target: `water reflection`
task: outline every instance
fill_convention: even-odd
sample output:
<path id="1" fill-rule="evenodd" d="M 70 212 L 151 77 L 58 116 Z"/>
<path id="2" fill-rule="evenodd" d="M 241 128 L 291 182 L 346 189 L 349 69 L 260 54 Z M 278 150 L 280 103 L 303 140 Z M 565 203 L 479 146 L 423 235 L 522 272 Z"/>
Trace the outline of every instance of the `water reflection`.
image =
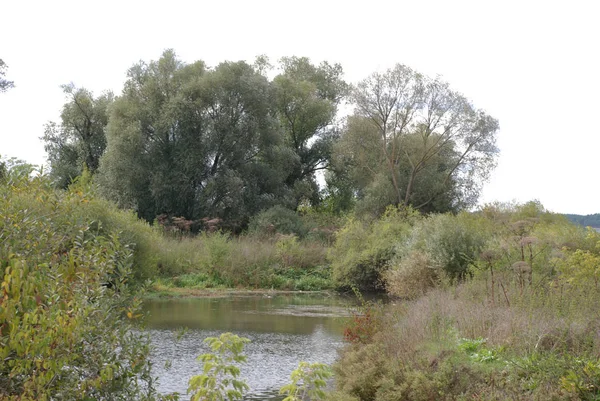
<path id="1" fill-rule="evenodd" d="M 302 361 L 331 363 L 335 360 L 337 350 L 342 344 L 343 317 L 347 315 L 348 307 L 353 301 L 344 298 L 307 295 L 279 296 L 270 297 L 260 296 L 242 296 L 218 298 L 202 298 L 148 301 L 146 308 L 150 313 L 149 322 L 150 334 L 156 350 L 153 357 L 155 373 L 160 379 L 159 390 L 164 393 L 177 391 L 185 395 L 189 377 L 200 372 L 201 365 L 196 361 L 196 356 L 209 351 L 202 341 L 207 337 L 216 336 L 228 330 L 251 340 L 245 349 L 249 362 L 242 367 L 242 375 L 252 389 L 245 400 L 278 400 L 277 390 L 288 381 L 290 372 Z M 190 330 L 176 343 L 176 333 L 183 326 Z M 167 370 L 163 367 L 166 361 L 171 361 L 171 369 Z"/>

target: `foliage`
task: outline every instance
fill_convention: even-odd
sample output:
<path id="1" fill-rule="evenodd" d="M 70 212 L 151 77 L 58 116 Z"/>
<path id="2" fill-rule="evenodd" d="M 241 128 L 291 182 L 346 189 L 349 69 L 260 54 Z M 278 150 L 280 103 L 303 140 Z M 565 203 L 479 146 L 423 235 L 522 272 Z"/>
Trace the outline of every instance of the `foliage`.
<path id="1" fill-rule="evenodd" d="M 0 328 L 0 398 L 10 400 L 90 399 L 105 400 L 158 399 L 150 373 L 149 340 L 134 324 L 140 316 L 140 300 L 132 290 L 134 256 L 131 245 L 124 240 L 119 232 L 93 219 L 85 212 L 91 202 L 87 195 L 79 191 L 54 191 L 46 177 L 22 173 L 23 165 L 8 170 L 5 179 L 0 184 L 0 269 L 1 273 Z"/>
<path id="2" fill-rule="evenodd" d="M 112 92 L 106 92 L 95 98 L 93 93 L 83 88 L 76 88 L 73 84 L 61 86 L 69 101 L 64 104 L 61 114 L 61 124 L 51 122 L 46 124 L 42 139 L 45 143 L 45 148 L 50 166 L 50 174 L 59 188 L 66 188 L 86 167 L 93 175 L 98 171 L 100 159 L 106 148 L 106 127 L 108 123 L 109 114 L 108 110 L 114 99 Z"/>
<path id="3" fill-rule="evenodd" d="M 383 272 L 387 269 L 388 263 L 396 253 L 397 244 L 401 242 L 409 235 L 412 223 L 416 220 L 418 215 L 410 209 L 396 208 L 389 208 L 387 212 L 377 220 L 371 221 L 362 221 L 351 217 L 346 224 L 336 235 L 336 241 L 329 253 L 334 281 L 341 287 L 355 286 L 362 290 L 367 289 L 379 289 L 382 284 L 381 280 Z"/>
<path id="4" fill-rule="evenodd" d="M 465 212 L 456 216 L 448 215 L 435 215 L 421 221 L 412 233 L 417 236 L 411 239 L 410 243 L 418 247 L 420 243 L 430 259 L 433 267 L 442 271 L 453 280 L 464 280 L 469 273 L 471 266 L 479 256 L 487 240 L 487 234 L 476 219 Z"/>
<path id="5" fill-rule="evenodd" d="M 417 250 L 413 250 L 409 254 L 402 257 L 394 258 L 390 265 L 390 269 L 385 272 L 383 276 L 385 283 L 387 293 L 394 296 L 406 299 L 412 299 L 417 298 L 423 295 L 430 289 L 435 287 L 438 283 L 440 279 L 440 274 L 433 266 L 432 262 L 427 254 Z"/>
<path id="6" fill-rule="evenodd" d="M 599 228 L 600 226 L 600 213 L 596 213 L 594 214 L 586 215 L 566 214 L 565 216 L 570 220 L 575 223 L 585 226 L 589 226 Z"/>
<path id="7" fill-rule="evenodd" d="M 332 125 L 338 104 L 345 89 L 340 66 L 324 63 L 316 67 L 306 58 L 287 58 L 282 60 L 282 72 L 270 81 L 263 75 L 267 60 L 251 65 L 244 62 L 224 62 L 213 68 L 208 67 L 201 61 L 185 65 L 172 50 L 166 50 L 159 60 L 133 66 L 129 71 L 123 94 L 115 103 L 108 126 L 108 143 L 99 178 L 103 193 L 123 206 L 134 208 L 140 216 L 150 221 L 160 214 L 179 216 L 192 220 L 222 218 L 227 229 L 237 232 L 246 227 L 251 216 L 276 205 L 295 208 L 303 197 L 319 201 L 315 172 L 326 168 L 335 131 Z"/>
<path id="8" fill-rule="evenodd" d="M 371 302 L 366 302 L 357 289 L 355 293 L 361 302 L 360 308 L 352 311 L 352 315 L 347 324 L 344 330 L 344 340 L 352 344 L 367 344 L 373 341 L 376 334 L 378 332 L 382 329 L 383 305 Z"/>
<path id="9" fill-rule="evenodd" d="M 596 360 L 594 361 L 577 359 L 574 364 L 571 370 L 568 371 L 566 375 L 561 378 L 561 385 L 570 393 L 577 395 L 580 400 L 598 400 L 600 397 L 600 361 Z"/>
<path id="10" fill-rule="evenodd" d="M 459 350 L 463 351 L 468 354 L 471 359 L 476 362 L 486 363 L 491 362 L 498 360 L 498 351 L 495 349 L 490 349 L 485 347 L 487 340 L 483 338 L 474 339 L 462 338 L 458 342 L 458 346 Z"/>
<path id="11" fill-rule="evenodd" d="M 593 284 L 594 288 L 598 288 L 600 277 L 600 235 L 594 232 L 590 231 L 587 236 L 593 241 L 597 241 L 596 249 L 592 251 L 588 250 L 578 249 L 567 253 L 566 257 L 559 259 L 557 263 L 561 278 L 571 285 L 582 286 Z"/>
<path id="12" fill-rule="evenodd" d="M 0 93 L 4 92 L 14 87 L 14 82 L 8 80 L 4 78 L 6 73 L 5 70 L 7 67 L 6 63 L 1 59 L 0 60 Z"/>
<path id="13" fill-rule="evenodd" d="M 300 237 L 304 237 L 308 231 L 300 216 L 294 211 L 286 208 L 280 205 L 276 205 L 259 213 L 251 218 L 249 223 L 248 232 L 266 236 L 271 236 L 278 233 L 283 234 L 294 234 Z"/>
<path id="14" fill-rule="evenodd" d="M 310 363 L 302 361 L 295 370 L 291 373 L 290 378 L 291 382 L 283 386 L 280 390 L 280 394 L 288 395 L 282 401 L 288 401 L 323 400 L 326 396 L 324 389 L 327 385 L 326 380 L 331 377 L 332 373 L 327 365 L 320 363 Z"/>
<path id="15" fill-rule="evenodd" d="M 339 64 L 331 65 L 325 61 L 317 66 L 313 65 L 307 57 L 286 57 L 281 60 L 281 73 L 273 79 L 272 84 L 275 100 L 274 105 L 284 140 L 284 145 L 291 150 L 294 157 L 291 171 L 285 182 L 290 188 L 294 188 L 295 206 L 304 198 L 309 199 L 314 203 L 318 203 L 318 190 L 315 173 L 328 167 L 332 145 L 337 138 L 337 131 L 334 125 L 337 108 L 347 90 L 347 86 L 342 79 L 343 71 Z"/>
<path id="16" fill-rule="evenodd" d="M 475 204 L 484 181 L 495 164 L 495 158 L 498 151 L 495 145 L 495 137 L 499 126 L 497 121 L 472 105 L 466 98 L 451 89 L 447 83 L 438 78 L 428 78 L 403 65 L 398 65 L 384 72 L 372 74 L 353 88 L 351 98 L 355 106 L 355 112 L 348 119 L 340 140 L 336 147 L 336 163 L 349 169 L 351 178 L 360 198 L 370 205 L 366 208 L 376 212 L 388 204 L 411 206 L 425 212 L 454 210 Z"/>
<path id="17" fill-rule="evenodd" d="M 281 182 L 287 177 L 289 154 L 281 145 L 270 111 L 270 90 L 268 80 L 246 62 L 226 62 L 209 69 L 200 61 L 187 65 L 180 61 L 172 50 L 166 50 L 158 61 L 137 64 L 130 69 L 123 94 L 114 104 L 107 134 L 107 150 L 102 159 L 99 179 L 103 193 L 123 206 L 134 208 L 141 217 L 151 221 L 158 215 L 163 213 L 188 219 L 222 218 L 234 232 L 247 225 L 249 216 L 273 205 L 275 200 L 285 198 L 287 189 Z"/>
<path id="18" fill-rule="evenodd" d="M 240 373 L 239 364 L 246 362 L 246 357 L 243 353 L 244 344 L 249 343 L 249 339 L 235 335 L 231 333 L 224 333 L 217 337 L 210 337 L 203 340 L 210 348 L 212 352 L 201 355 L 197 359 L 203 363 L 202 374 L 194 376 L 189 380 L 189 384 L 188 393 L 191 393 L 191 401 L 198 401 L 203 400 L 210 401 L 227 401 L 241 400 L 244 392 L 249 388 L 243 380 L 238 379 Z"/>
<path id="19" fill-rule="evenodd" d="M 165 50 L 158 60 L 138 63 L 129 69 L 122 94 L 115 98 L 109 91 L 96 98 L 85 88 L 76 88 L 71 84 L 62 87 L 69 99 L 62 109 L 60 125 L 52 122 L 46 125 L 44 139 L 53 178 L 59 187 L 65 188 L 87 167 L 99 185 L 101 194 L 123 208 L 129 208 L 149 222 L 162 215 L 184 219 L 199 227 L 201 220 L 221 220 L 221 228 L 239 235 L 254 216 L 275 206 L 292 210 L 307 204 L 327 213 L 339 215 L 351 211 L 356 204 L 358 214 L 378 216 L 390 205 L 411 206 L 423 212 L 455 211 L 474 205 L 484 181 L 495 162 L 497 121 L 480 110 L 438 78 L 430 79 L 400 64 L 384 73 L 373 74 L 352 88 L 344 82 L 342 65 L 325 62 L 315 65 L 307 57 L 285 57 L 280 60 L 276 74 L 271 80 L 269 59 L 261 55 L 253 65 L 242 61 L 221 63 L 211 68 L 202 61 L 186 64 L 171 50 Z M 343 100 L 349 100 L 355 111 L 343 127 L 338 120 L 338 109 Z M 321 170 L 325 173 L 327 188 L 319 188 L 317 176 Z"/>

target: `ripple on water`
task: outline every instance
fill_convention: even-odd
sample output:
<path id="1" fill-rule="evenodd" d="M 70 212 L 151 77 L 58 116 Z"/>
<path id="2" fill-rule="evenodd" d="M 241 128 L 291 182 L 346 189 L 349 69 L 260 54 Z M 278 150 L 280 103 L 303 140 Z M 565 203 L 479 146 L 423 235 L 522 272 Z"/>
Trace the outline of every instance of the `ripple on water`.
<path id="1" fill-rule="evenodd" d="M 333 330 L 330 325 L 334 318 L 346 314 L 346 308 L 329 305 L 273 305 L 273 308 L 253 310 L 244 309 L 243 314 L 261 314 L 263 320 L 266 314 L 281 324 L 281 318 L 285 324 L 291 319 L 298 320 L 291 326 L 304 325 L 303 330 L 293 333 L 288 330 L 273 331 L 256 329 L 252 326 L 252 330 L 239 330 L 237 326 L 227 329 L 212 330 L 203 328 L 195 328 L 188 331 L 176 342 L 177 329 L 173 327 L 165 328 L 159 327 L 148 330 L 155 349 L 152 356 L 154 376 L 159 377 L 158 390 L 162 393 L 178 392 L 186 395 L 188 379 L 192 376 L 200 373 L 201 365 L 196 359 L 198 355 L 210 351 L 203 342 L 204 338 L 218 336 L 225 331 L 229 331 L 252 340 L 246 347 L 247 363 L 241 367 L 241 375 L 251 389 L 244 400 L 279 400 L 283 398 L 278 396 L 278 389 L 289 381 L 289 375 L 297 366 L 300 361 L 319 362 L 330 364 L 335 361 L 342 339 L 340 330 Z M 169 360 L 171 364 L 170 370 L 165 369 L 165 364 Z M 262 322 L 269 327 L 275 327 L 275 323 Z"/>

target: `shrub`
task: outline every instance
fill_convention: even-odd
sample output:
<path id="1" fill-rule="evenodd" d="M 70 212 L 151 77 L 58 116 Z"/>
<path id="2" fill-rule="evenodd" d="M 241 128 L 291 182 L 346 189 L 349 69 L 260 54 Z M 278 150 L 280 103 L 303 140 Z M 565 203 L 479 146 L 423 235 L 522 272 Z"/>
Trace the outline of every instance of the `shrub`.
<path id="1" fill-rule="evenodd" d="M 308 233 L 308 229 L 304 224 L 300 216 L 294 211 L 278 205 L 261 212 L 251 218 L 248 230 L 251 233 L 263 236 L 271 236 L 277 233 L 284 234 L 294 234 L 299 237 L 303 237 Z"/>
<path id="2" fill-rule="evenodd" d="M 413 250 L 410 254 L 404 257 L 398 257 L 392 262 L 389 270 L 385 272 L 384 277 L 387 292 L 391 295 L 407 299 L 413 299 L 425 294 L 427 290 L 434 287 L 439 282 L 439 276 L 438 272 L 433 265 L 427 254 L 417 250 Z"/>
<path id="3" fill-rule="evenodd" d="M 363 221 L 351 218 L 344 227 L 336 235 L 336 241 L 328 256 L 331 262 L 334 282 L 340 287 L 347 287 L 355 286 L 362 290 L 374 290 L 382 288 L 382 275 L 388 267 L 388 262 L 395 256 L 397 249 L 397 244 L 403 241 L 409 234 L 413 223 L 417 218 L 417 214 L 411 210 L 389 208 L 382 217 L 374 221 Z"/>
<path id="4" fill-rule="evenodd" d="M 248 385 L 242 380 L 238 379 L 240 373 L 239 364 L 246 362 L 246 357 L 243 353 L 244 345 L 250 341 L 249 339 L 235 335 L 231 333 L 224 333 L 217 337 L 209 337 L 203 341 L 210 346 L 212 353 L 201 354 L 197 359 L 203 363 L 202 373 L 192 377 L 189 381 L 188 393 L 192 392 L 191 401 L 209 400 L 214 401 L 230 401 L 241 400 L 244 392 L 248 390 Z"/>
<path id="5" fill-rule="evenodd" d="M 443 274 L 453 280 L 463 281 L 470 272 L 470 268 L 475 262 L 489 237 L 488 230 L 483 221 L 475 216 L 464 213 L 455 216 L 447 214 L 441 215 L 433 215 L 419 221 L 415 226 L 407 240 L 400 244 L 393 265 L 393 270 L 400 269 L 400 273 L 390 273 L 410 276 L 411 280 L 419 281 L 421 286 L 431 281 L 432 275 L 439 277 Z M 426 269 L 425 265 L 432 269 L 437 270 L 437 274 Z M 419 280 L 417 271 L 425 276 Z M 402 262 L 403 258 L 408 258 L 406 262 Z"/>
<path id="6" fill-rule="evenodd" d="M 324 389 L 327 385 L 326 380 L 331 377 L 332 373 L 327 365 L 320 363 L 310 363 L 302 361 L 295 370 L 291 373 L 290 378 L 291 382 L 280 389 L 280 394 L 288 395 L 282 401 L 297 401 L 312 400 L 316 401 L 325 399 L 326 395 Z"/>
<path id="7" fill-rule="evenodd" d="M 15 176 L 8 170 L 9 179 L 0 185 L 0 286 L 3 294 L 0 303 L 0 399 L 15 400 L 87 399 L 102 400 L 135 399 L 158 399 L 150 374 L 149 341 L 134 323 L 140 316 L 140 303 L 129 284 L 133 281 L 134 253 L 129 243 L 123 240 L 119 233 L 86 216 L 86 212 L 93 201 L 83 193 L 54 191 L 46 177 Z"/>

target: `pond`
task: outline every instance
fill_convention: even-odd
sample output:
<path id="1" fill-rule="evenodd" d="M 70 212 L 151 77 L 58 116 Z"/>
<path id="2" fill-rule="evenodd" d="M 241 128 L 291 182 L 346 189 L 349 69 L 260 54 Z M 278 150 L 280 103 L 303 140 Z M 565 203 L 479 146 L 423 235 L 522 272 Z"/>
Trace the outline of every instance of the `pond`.
<path id="1" fill-rule="evenodd" d="M 201 366 L 195 357 L 210 350 L 202 343 L 206 337 L 217 336 L 228 331 L 252 340 L 244 349 L 248 359 L 242 370 L 242 376 L 251 388 L 244 400 L 280 400 L 278 389 L 289 381 L 289 375 L 297 366 L 300 361 L 331 363 L 336 359 L 338 348 L 342 346 L 343 328 L 351 306 L 355 305 L 354 299 L 320 294 L 301 294 L 281 295 L 238 296 L 153 300 L 146 301 L 145 308 L 149 312 L 148 327 L 155 350 L 153 354 L 154 375 L 159 377 L 159 391 L 163 393 L 178 392 L 185 395 L 189 378 L 200 373 Z M 183 327 L 188 328 L 178 341 L 177 336 Z M 164 368 L 167 361 L 171 363 L 170 369 Z"/>

